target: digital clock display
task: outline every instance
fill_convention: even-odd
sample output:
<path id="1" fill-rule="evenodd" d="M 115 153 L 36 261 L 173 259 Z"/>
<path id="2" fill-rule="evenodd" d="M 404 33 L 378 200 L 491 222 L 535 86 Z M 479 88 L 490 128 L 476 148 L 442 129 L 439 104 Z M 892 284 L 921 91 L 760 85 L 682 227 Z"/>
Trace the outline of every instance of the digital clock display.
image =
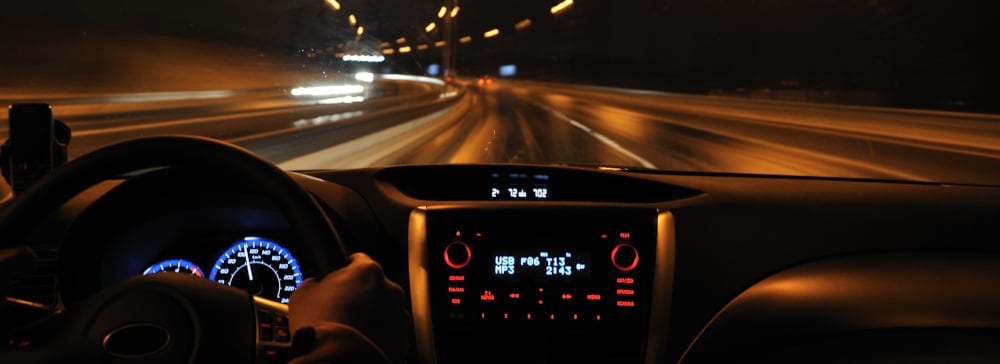
<path id="1" fill-rule="evenodd" d="M 499 277 L 522 278 L 588 278 L 591 270 L 588 252 L 580 250 L 559 250 L 548 249 L 544 250 L 512 252 L 494 252 L 493 257 L 493 275 Z"/>

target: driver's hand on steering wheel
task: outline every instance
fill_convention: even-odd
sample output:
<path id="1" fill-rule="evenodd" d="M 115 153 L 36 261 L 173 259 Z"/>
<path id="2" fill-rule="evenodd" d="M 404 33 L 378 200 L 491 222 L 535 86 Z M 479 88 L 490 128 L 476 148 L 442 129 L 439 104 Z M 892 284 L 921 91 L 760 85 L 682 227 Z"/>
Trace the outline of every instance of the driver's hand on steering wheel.
<path id="1" fill-rule="evenodd" d="M 327 275 L 320 280 L 306 279 L 289 299 L 289 325 L 294 335 L 293 348 L 305 341 L 312 341 L 311 345 L 303 349 L 304 353 L 290 361 L 291 364 L 330 362 L 387 362 L 399 363 L 405 360 L 409 345 L 410 318 L 403 291 L 399 285 L 386 278 L 380 265 L 364 253 L 354 253 L 348 259 L 348 265 Z"/>

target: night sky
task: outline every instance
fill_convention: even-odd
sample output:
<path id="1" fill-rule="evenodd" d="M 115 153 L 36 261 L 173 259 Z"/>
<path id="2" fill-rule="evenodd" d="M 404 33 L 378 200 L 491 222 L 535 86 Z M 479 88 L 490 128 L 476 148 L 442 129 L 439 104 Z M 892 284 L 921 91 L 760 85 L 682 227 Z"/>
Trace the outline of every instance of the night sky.
<path id="1" fill-rule="evenodd" d="M 496 74 L 500 64 L 517 64 L 520 78 L 699 93 L 747 93 L 756 90 L 786 90 L 833 93 L 835 102 L 970 111 L 1000 112 L 996 52 L 1000 27 L 991 1 L 813 0 L 626 0 L 622 1 L 578 0 L 564 12 L 553 16 L 548 10 L 559 0 L 461 1 L 456 36 L 472 35 L 474 40 L 457 48 L 458 71 L 465 75 Z M 424 25 L 435 20 L 440 1 L 372 0 L 339 0 L 343 8 L 335 12 L 324 0 L 107 0 L 99 2 L 79 1 L 45 1 L 8 3 L 0 18 L 6 32 L 13 27 L 99 27 L 125 31 L 139 31 L 249 45 L 270 51 L 292 53 L 302 50 L 334 50 L 312 61 L 327 61 L 343 49 L 336 46 L 354 41 L 355 28 L 347 24 L 347 15 L 354 13 L 365 30 L 362 42 L 369 51 L 380 52 L 382 44 L 405 36 L 410 46 L 444 39 L 443 28 L 424 33 Z M 431 50 L 392 55 L 383 66 L 394 72 L 422 72 L 429 64 L 441 62 L 441 50 Z M 526 17 L 532 20 L 532 26 L 518 31 L 513 25 Z M 497 27 L 502 35 L 483 40 L 482 32 Z M 25 14 L 45 14 L 35 18 Z"/>

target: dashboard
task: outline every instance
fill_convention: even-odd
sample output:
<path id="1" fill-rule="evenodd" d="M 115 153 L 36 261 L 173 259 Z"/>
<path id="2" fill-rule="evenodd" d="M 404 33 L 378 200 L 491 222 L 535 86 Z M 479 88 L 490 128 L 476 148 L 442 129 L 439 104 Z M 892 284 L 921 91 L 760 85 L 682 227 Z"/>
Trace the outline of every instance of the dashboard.
<path id="1" fill-rule="evenodd" d="M 382 264 L 388 277 L 404 286 L 414 315 L 413 363 L 510 362 L 693 363 L 735 359 L 756 362 L 848 362 L 875 357 L 899 360 L 964 353 L 980 358 L 996 359 L 1000 350 L 981 343 L 995 337 L 1000 321 L 1000 295 L 993 293 L 1000 260 L 996 222 L 1000 220 L 1000 189 L 995 187 L 839 179 L 670 173 L 567 166 L 509 165 L 433 165 L 292 173 L 294 179 L 318 200 L 341 235 L 349 251 L 364 251 Z M 199 178 L 199 171 L 164 170 L 106 183 L 76 197 L 47 222 L 46 232 L 33 234 L 39 247 L 59 243 L 57 272 L 60 299 L 68 305 L 109 286 L 154 269 L 194 274 L 281 301 L 301 280 L 319 270 L 295 258 L 309 252 L 297 241 L 273 203 L 232 181 Z"/>

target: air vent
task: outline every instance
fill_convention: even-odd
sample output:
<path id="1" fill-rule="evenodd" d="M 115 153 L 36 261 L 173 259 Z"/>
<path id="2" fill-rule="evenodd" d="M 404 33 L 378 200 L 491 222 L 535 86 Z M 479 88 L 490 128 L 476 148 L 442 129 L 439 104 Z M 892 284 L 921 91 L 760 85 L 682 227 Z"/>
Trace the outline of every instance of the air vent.
<path id="1" fill-rule="evenodd" d="M 37 268 L 35 272 L 23 276 L 13 282 L 7 296 L 19 299 L 51 306 L 56 304 L 57 249 L 38 248 L 34 250 L 38 257 Z"/>

